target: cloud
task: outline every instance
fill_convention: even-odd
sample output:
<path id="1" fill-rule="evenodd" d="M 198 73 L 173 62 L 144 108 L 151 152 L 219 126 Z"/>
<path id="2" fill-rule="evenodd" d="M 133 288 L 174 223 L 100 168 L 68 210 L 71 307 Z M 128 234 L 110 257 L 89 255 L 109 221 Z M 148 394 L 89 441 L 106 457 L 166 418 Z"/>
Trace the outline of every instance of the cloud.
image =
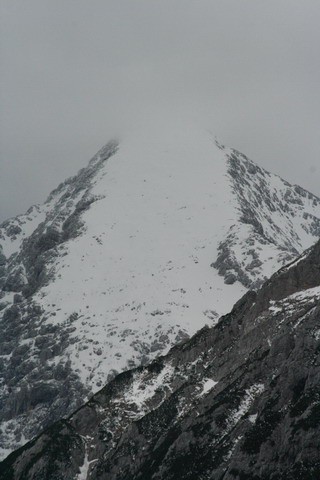
<path id="1" fill-rule="evenodd" d="M 122 134 L 138 122 L 152 123 L 155 117 L 165 125 L 175 116 L 190 118 L 214 132 L 221 141 L 239 149 L 261 164 L 291 181 L 320 194 L 318 173 L 310 168 L 319 161 L 319 119 L 320 103 L 319 88 L 320 66 L 318 59 L 320 5 L 318 1 L 282 0 L 264 2 L 259 0 L 94 0 L 90 2 L 83 0 L 28 0 L 3 0 L 1 16 L 2 47 L 1 60 L 3 74 L 1 92 L 2 109 L 0 129 L 1 137 L 0 218 L 4 218 L 26 210 L 30 204 L 41 201 L 56 184 L 85 164 L 92 155 L 112 136 Z"/>

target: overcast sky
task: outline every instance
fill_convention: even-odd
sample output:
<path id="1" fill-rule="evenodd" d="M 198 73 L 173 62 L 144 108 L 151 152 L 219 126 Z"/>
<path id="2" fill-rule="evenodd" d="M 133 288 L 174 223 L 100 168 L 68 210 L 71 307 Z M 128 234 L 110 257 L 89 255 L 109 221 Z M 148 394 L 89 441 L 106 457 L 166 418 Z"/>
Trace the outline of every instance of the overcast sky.
<path id="1" fill-rule="evenodd" d="M 43 201 L 52 188 L 86 164 L 96 151 L 113 136 L 125 133 L 137 120 L 151 122 L 154 114 L 166 121 L 178 114 L 195 121 L 214 133 L 221 142 L 239 149 L 262 166 L 320 195 L 320 65 L 319 58 L 320 36 L 320 0 L 40 0 L 1 0 L 1 97 L 0 220 L 24 212 L 31 204 Z"/>

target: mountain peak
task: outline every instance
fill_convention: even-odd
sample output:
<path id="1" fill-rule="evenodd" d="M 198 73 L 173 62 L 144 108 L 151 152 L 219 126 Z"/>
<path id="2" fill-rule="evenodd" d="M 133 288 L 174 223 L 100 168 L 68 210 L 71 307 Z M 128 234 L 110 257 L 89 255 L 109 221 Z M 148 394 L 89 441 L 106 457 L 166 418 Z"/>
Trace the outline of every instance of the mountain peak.
<path id="1" fill-rule="evenodd" d="M 54 190 L 43 205 L 33 207 L 25 214 L 9 220 L 0 226 L 0 237 L 3 253 L 0 258 L 2 355 L 4 377 L 1 393 L 3 426 L 2 433 L 3 445 L 8 449 L 20 444 L 56 419 L 68 414 L 86 398 L 119 372 L 147 362 L 194 333 L 207 324 L 213 326 L 248 289 L 256 288 L 286 262 L 292 260 L 320 236 L 320 200 L 302 189 L 295 187 L 264 170 L 239 152 L 216 143 L 212 135 L 204 130 L 181 124 L 157 129 L 155 124 L 130 132 L 119 142 L 111 141 L 97 153 L 85 168 Z"/>

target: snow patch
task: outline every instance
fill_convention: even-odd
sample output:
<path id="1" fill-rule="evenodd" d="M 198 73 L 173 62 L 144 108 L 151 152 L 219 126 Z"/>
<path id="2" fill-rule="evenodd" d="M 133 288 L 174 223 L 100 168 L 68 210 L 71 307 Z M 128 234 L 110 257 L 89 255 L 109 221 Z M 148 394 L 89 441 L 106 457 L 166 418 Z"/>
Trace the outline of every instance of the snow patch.
<path id="1" fill-rule="evenodd" d="M 157 403 L 157 408 L 166 398 L 165 390 L 166 386 L 171 391 L 169 385 L 174 373 L 174 369 L 171 365 L 167 364 L 163 368 L 159 374 L 151 379 L 148 379 L 148 373 L 144 371 L 144 372 L 136 374 L 132 384 L 127 392 L 123 395 L 123 400 L 130 405 L 135 404 L 137 408 L 137 411 L 132 413 L 135 418 L 139 418 L 151 409 L 148 405 L 148 402 L 154 398 L 157 393 L 161 393 L 161 398 Z"/>
<path id="2" fill-rule="evenodd" d="M 255 384 L 245 391 L 245 395 L 242 400 L 238 408 L 232 412 L 228 420 L 228 430 L 234 427 L 247 412 L 248 412 L 256 397 L 262 394 L 265 388 L 263 384 Z"/>
<path id="3" fill-rule="evenodd" d="M 316 330 L 313 334 L 313 335 L 316 340 L 320 340 L 320 329 Z"/>
<path id="4" fill-rule="evenodd" d="M 201 393 L 199 393 L 199 396 L 203 396 L 210 392 L 215 386 L 219 382 L 217 382 L 213 380 L 208 378 L 203 380 L 202 389 Z"/>
<path id="5" fill-rule="evenodd" d="M 256 422 L 258 414 L 251 414 L 253 415 L 249 415 L 248 419 L 250 422 L 251 423 L 254 425 Z"/>

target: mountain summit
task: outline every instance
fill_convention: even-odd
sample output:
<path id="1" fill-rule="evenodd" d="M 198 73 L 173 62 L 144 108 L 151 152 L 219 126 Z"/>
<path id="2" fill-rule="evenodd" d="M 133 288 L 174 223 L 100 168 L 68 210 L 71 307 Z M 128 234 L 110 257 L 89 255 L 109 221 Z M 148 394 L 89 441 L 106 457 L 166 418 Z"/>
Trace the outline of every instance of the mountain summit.
<path id="1" fill-rule="evenodd" d="M 87 398 L 118 373 L 149 361 L 206 325 L 213 326 L 248 289 L 256 289 L 283 264 L 295 258 L 320 237 L 320 199 L 299 187 L 294 186 L 261 168 L 238 151 L 220 145 L 208 133 L 191 129 L 171 129 L 164 133 L 131 135 L 126 140 L 109 142 L 78 174 L 59 185 L 42 205 L 31 207 L 26 213 L 3 223 L 0 227 L 1 342 L 0 349 L 2 379 L 0 396 L 2 425 L 0 434 L 3 456 L 35 435 L 59 418 L 69 414 Z"/>

